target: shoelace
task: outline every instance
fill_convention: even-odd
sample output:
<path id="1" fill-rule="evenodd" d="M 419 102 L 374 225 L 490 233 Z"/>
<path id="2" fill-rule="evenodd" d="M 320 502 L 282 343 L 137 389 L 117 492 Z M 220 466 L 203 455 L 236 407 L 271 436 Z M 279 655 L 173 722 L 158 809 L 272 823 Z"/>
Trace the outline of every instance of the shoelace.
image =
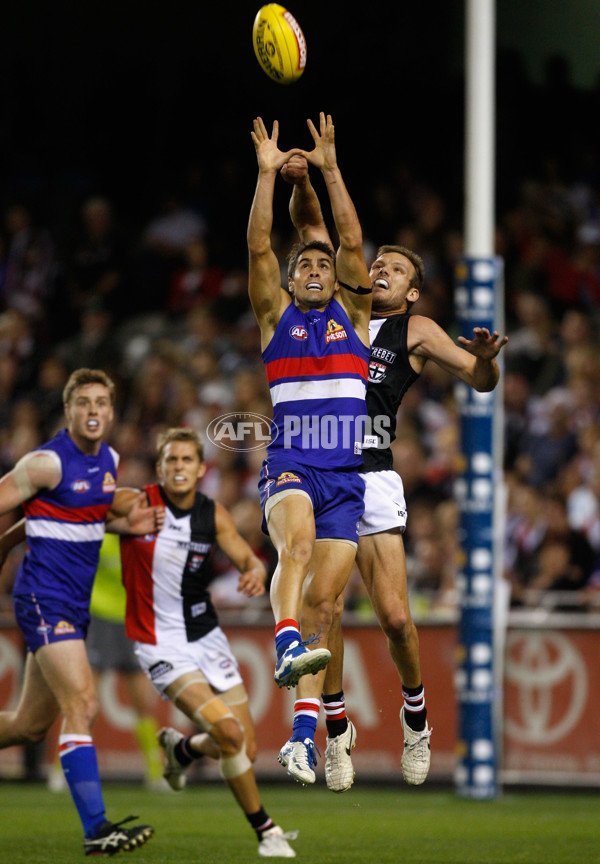
<path id="1" fill-rule="evenodd" d="M 312 767 L 317 767 L 317 759 L 316 752 L 321 756 L 321 754 L 318 748 L 314 742 L 310 742 L 309 744 L 305 744 L 308 756 L 309 765 Z"/>
<path id="2" fill-rule="evenodd" d="M 289 840 L 296 840 L 299 834 L 299 830 L 292 830 L 285 832 L 278 826 L 273 826 L 279 828 L 278 833 L 269 834 L 268 832 L 263 836 L 262 840 L 269 840 L 273 838 Z M 272 827 L 269 831 L 273 831 Z"/>
<path id="3" fill-rule="evenodd" d="M 426 755 L 425 750 L 425 745 L 430 737 L 433 730 L 429 728 L 427 731 L 423 730 L 420 734 L 420 737 L 415 741 L 410 743 L 406 740 L 405 743 L 410 751 L 415 751 L 419 759 L 424 759 Z"/>
<path id="4" fill-rule="evenodd" d="M 336 742 L 334 747 L 330 749 L 329 758 L 330 762 L 335 769 L 341 764 L 344 755 L 348 756 L 344 743 L 340 740 L 334 738 L 333 741 Z"/>
<path id="5" fill-rule="evenodd" d="M 299 643 L 303 647 L 320 642 L 320 638 L 322 630 L 322 626 L 318 633 L 313 633 L 308 636 L 307 639 L 303 640 Z"/>
<path id="6" fill-rule="evenodd" d="M 119 828 L 125 824 L 129 822 L 133 821 L 139 818 L 140 817 L 136 815 L 132 815 L 128 817 L 127 817 L 119 822 L 115 823 L 113 823 L 112 827 L 115 828 Z"/>

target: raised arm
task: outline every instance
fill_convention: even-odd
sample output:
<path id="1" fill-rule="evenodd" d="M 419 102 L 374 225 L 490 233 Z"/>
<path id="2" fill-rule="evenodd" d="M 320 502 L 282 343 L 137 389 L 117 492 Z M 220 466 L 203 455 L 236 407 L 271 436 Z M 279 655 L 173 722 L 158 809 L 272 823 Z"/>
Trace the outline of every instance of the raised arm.
<path id="1" fill-rule="evenodd" d="M 471 341 L 459 336 L 459 341 L 463 347 L 457 346 L 443 329 L 431 319 L 423 316 L 411 315 L 408 333 L 408 349 L 412 364 L 417 366 L 417 371 L 421 371 L 427 360 L 431 360 L 444 369 L 480 392 L 487 392 L 494 389 L 499 379 L 499 367 L 495 358 L 508 340 L 506 336 L 500 339 L 498 332 L 491 333 L 485 328 L 474 328 L 474 337 Z"/>
<path id="2" fill-rule="evenodd" d="M 267 574 L 264 566 L 245 539 L 240 535 L 231 516 L 225 508 L 215 503 L 215 514 L 216 540 L 219 547 L 233 564 L 241 572 L 238 589 L 248 597 L 259 596 L 265 593 L 265 586 Z"/>
<path id="3" fill-rule="evenodd" d="M 305 243 L 316 241 L 323 242 L 333 246 L 325 224 L 319 200 L 309 177 L 307 160 L 302 156 L 294 156 L 283 165 L 280 173 L 286 182 L 294 185 L 289 205 L 290 217 L 301 241 Z"/>
<path id="4" fill-rule="evenodd" d="M 259 171 L 256 189 L 250 213 L 247 234 L 247 239 L 249 254 L 249 297 L 261 331 L 263 350 L 269 342 L 285 309 L 291 300 L 288 294 L 282 289 L 279 263 L 271 244 L 274 187 L 277 173 L 294 151 L 283 153 L 279 150 L 277 144 L 279 131 L 277 121 L 274 122 L 271 137 L 267 132 L 261 117 L 254 120 L 254 128 L 251 134 L 256 151 Z"/>
<path id="5" fill-rule="evenodd" d="M 307 122 L 316 147 L 312 152 L 303 151 L 304 158 L 322 171 L 329 197 L 334 220 L 339 238 L 339 245 L 336 262 L 338 283 L 340 284 L 340 301 L 344 305 L 359 336 L 365 344 L 369 344 L 368 326 L 371 310 L 371 282 L 368 269 L 364 258 L 362 230 L 356 210 L 344 183 L 337 161 L 335 142 L 335 131 L 331 116 L 320 113 L 320 130 L 316 129 L 310 118 Z"/>

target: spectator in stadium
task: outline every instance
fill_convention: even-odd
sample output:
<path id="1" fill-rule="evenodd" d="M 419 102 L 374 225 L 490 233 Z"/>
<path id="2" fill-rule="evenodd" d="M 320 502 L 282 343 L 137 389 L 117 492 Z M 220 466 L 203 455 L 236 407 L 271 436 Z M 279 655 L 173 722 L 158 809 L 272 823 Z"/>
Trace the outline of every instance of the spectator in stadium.
<path id="1" fill-rule="evenodd" d="M 151 506 L 165 505 L 166 521 L 154 536 L 121 538 L 123 578 L 127 594 L 126 633 L 135 643 L 135 652 L 142 668 L 162 696 L 171 700 L 201 731 L 188 737 L 169 727 L 160 730 L 159 741 L 166 754 L 164 777 L 174 790 L 181 790 L 186 783 L 185 770 L 194 760 L 207 755 L 219 760 L 220 772 L 257 836 L 260 855 L 268 857 L 295 857 L 295 853 L 286 840 L 291 838 L 267 815 L 260 798 L 252 764 L 256 756 L 255 734 L 246 691 L 234 656 L 219 623 L 208 587 L 212 577 L 212 554 L 217 545 L 240 572 L 238 590 L 250 598 L 265 594 L 266 568 L 237 530 L 227 510 L 197 490 L 197 485 L 205 470 L 202 441 L 194 429 L 170 428 L 158 437 L 156 469 L 159 481 L 143 489 Z"/>
<path id="2" fill-rule="evenodd" d="M 9 237 L 9 243 L 2 299 L 6 307 L 17 310 L 39 326 L 42 324 L 55 290 L 57 267 L 55 243 L 49 231 L 37 224 L 31 208 L 22 202 L 10 205 L 5 214 L 5 222 Z"/>
<path id="3" fill-rule="evenodd" d="M 19 569 L 13 589 L 15 615 L 28 649 L 21 699 L 15 710 L 0 712 L 0 749 L 43 739 L 60 713 L 63 717 L 59 744 L 61 764 L 83 827 L 85 854 L 111 854 L 122 849 L 131 850 L 145 843 L 154 831 L 149 825 L 129 827 L 107 821 L 91 730 L 97 710 L 91 669 L 87 658 L 84 641 L 88 627 L 90 596 L 106 519 L 110 519 L 115 532 L 139 531 L 144 534 L 157 529 L 163 517 L 162 508 L 144 507 L 136 492 L 116 489 L 118 455 L 103 441 L 114 415 L 114 383 L 102 370 L 78 369 L 70 377 L 62 394 L 67 426 L 50 441 L 26 455 L 0 481 L 0 513 L 8 513 L 22 505 L 26 517 L 3 537 L 2 553 L 24 538 L 26 532 L 29 549 Z"/>
<path id="4" fill-rule="evenodd" d="M 106 197 L 94 196 L 85 200 L 80 210 L 80 223 L 74 233 L 74 242 L 66 252 L 64 284 L 63 288 L 65 305 L 61 309 L 61 316 L 55 315 L 57 330 L 67 337 L 76 331 L 81 312 L 93 300 L 102 302 L 103 306 L 114 315 L 122 316 L 125 308 L 129 308 L 128 292 L 123 290 L 127 268 L 126 239 L 116 222 L 113 205 Z"/>
<path id="5" fill-rule="evenodd" d="M 404 246 L 381 246 L 371 267 L 370 279 L 373 290 L 373 315 L 370 326 L 371 356 L 367 403 L 370 418 L 386 417 L 391 435 L 386 442 L 381 435 L 363 443 L 363 474 L 365 481 L 365 509 L 359 527 L 357 562 L 401 680 L 404 703 L 399 715 L 404 734 L 402 768 L 405 779 L 412 784 L 424 783 L 430 767 L 430 730 L 426 718 L 425 693 L 421 677 L 418 634 L 410 613 L 405 555 L 402 537 L 406 524 L 406 507 L 402 479 L 393 469 L 391 442 L 394 437 L 398 407 L 406 390 L 416 381 L 429 360 L 477 390 L 490 392 L 497 384 L 499 373 L 496 357 L 509 338 L 476 326 L 471 340 L 459 336 L 459 348 L 433 319 L 409 313 L 418 298 L 424 281 L 423 259 Z M 350 754 L 356 735 L 352 722 L 346 718 L 342 680 L 341 604 L 338 603 L 337 644 L 325 678 L 323 697 L 328 732 L 325 768 L 327 784 L 332 791 L 340 792 L 352 786 L 354 775 Z M 281 171 L 294 184 L 289 213 L 302 241 L 330 242 L 318 199 L 310 181 L 306 161 L 296 155 Z M 305 771 L 300 782 L 314 782 L 316 776 Z M 313 622 L 303 617 L 303 628 L 310 629 Z M 300 681 L 298 697 L 304 697 L 304 684 Z"/>
<path id="6" fill-rule="evenodd" d="M 208 264 L 208 247 L 205 239 L 200 235 L 188 242 L 183 250 L 184 258 L 183 266 L 179 268 L 172 274 L 170 282 L 166 305 L 166 311 L 174 317 L 182 317 L 187 313 L 199 302 L 210 303 L 218 297 L 223 288 L 224 273 L 221 268 Z"/>
<path id="7" fill-rule="evenodd" d="M 570 527 L 567 509 L 562 496 L 555 494 L 546 495 L 542 498 L 529 490 L 529 512 L 533 509 L 533 501 L 539 514 L 534 530 L 524 537 L 512 570 L 513 590 L 513 605 L 538 606 L 544 594 L 556 594 L 557 599 L 551 603 L 556 608 L 582 611 L 586 606 L 578 597 L 587 585 L 597 565 L 598 556 L 584 534 Z"/>

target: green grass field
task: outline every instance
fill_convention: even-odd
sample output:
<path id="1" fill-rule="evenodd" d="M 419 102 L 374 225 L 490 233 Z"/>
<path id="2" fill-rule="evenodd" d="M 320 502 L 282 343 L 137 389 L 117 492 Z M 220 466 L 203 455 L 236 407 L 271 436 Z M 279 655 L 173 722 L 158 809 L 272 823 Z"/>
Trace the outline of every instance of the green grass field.
<path id="1" fill-rule="evenodd" d="M 569 864 L 600 861 L 600 798 L 597 794 L 509 792 L 494 801 L 461 800 L 451 791 L 405 788 L 357 788 L 339 797 L 323 789 L 280 784 L 262 786 L 263 804 L 284 830 L 299 829 L 298 839 L 293 843 L 299 861 L 321 864 L 344 864 L 349 861 L 370 864 Z M 155 864 L 242 864 L 260 861 L 254 835 L 225 787 L 213 783 L 190 788 L 179 794 L 150 792 L 136 786 L 104 785 L 108 816 L 115 821 L 133 813 L 155 827 L 155 835 L 144 848 L 133 853 L 132 862 Z M 1 782 L 0 787 L 0 861 L 12 864 L 69 864 L 83 861 L 80 826 L 68 793 L 51 794 L 42 786 Z"/>

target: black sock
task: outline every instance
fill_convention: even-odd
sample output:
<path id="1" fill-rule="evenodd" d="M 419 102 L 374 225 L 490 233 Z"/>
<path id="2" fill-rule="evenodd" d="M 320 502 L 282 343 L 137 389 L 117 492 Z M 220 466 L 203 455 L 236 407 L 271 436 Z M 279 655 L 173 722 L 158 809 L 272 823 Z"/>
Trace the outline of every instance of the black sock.
<path id="1" fill-rule="evenodd" d="M 261 840 L 264 832 L 274 827 L 273 820 L 268 815 L 262 806 L 256 813 L 250 814 L 245 814 L 247 819 L 252 827 L 256 832 L 259 841 Z"/>
<path id="2" fill-rule="evenodd" d="M 183 738 L 174 746 L 174 753 L 175 757 L 180 764 L 185 767 L 190 765 L 192 762 L 202 758 L 204 754 L 195 752 L 191 745 L 190 741 L 193 736 L 188 736 L 187 738 Z"/>
<path id="3" fill-rule="evenodd" d="M 404 717 L 407 725 L 414 731 L 424 731 L 426 724 L 427 711 L 425 707 L 425 698 L 423 685 L 422 684 L 415 688 L 411 688 L 402 686 L 402 692 L 404 699 Z"/>
<path id="4" fill-rule="evenodd" d="M 333 694 L 322 694 L 322 701 L 325 713 L 326 727 L 329 738 L 334 738 L 344 733 L 348 727 L 348 720 L 345 711 L 345 700 L 343 690 Z"/>

